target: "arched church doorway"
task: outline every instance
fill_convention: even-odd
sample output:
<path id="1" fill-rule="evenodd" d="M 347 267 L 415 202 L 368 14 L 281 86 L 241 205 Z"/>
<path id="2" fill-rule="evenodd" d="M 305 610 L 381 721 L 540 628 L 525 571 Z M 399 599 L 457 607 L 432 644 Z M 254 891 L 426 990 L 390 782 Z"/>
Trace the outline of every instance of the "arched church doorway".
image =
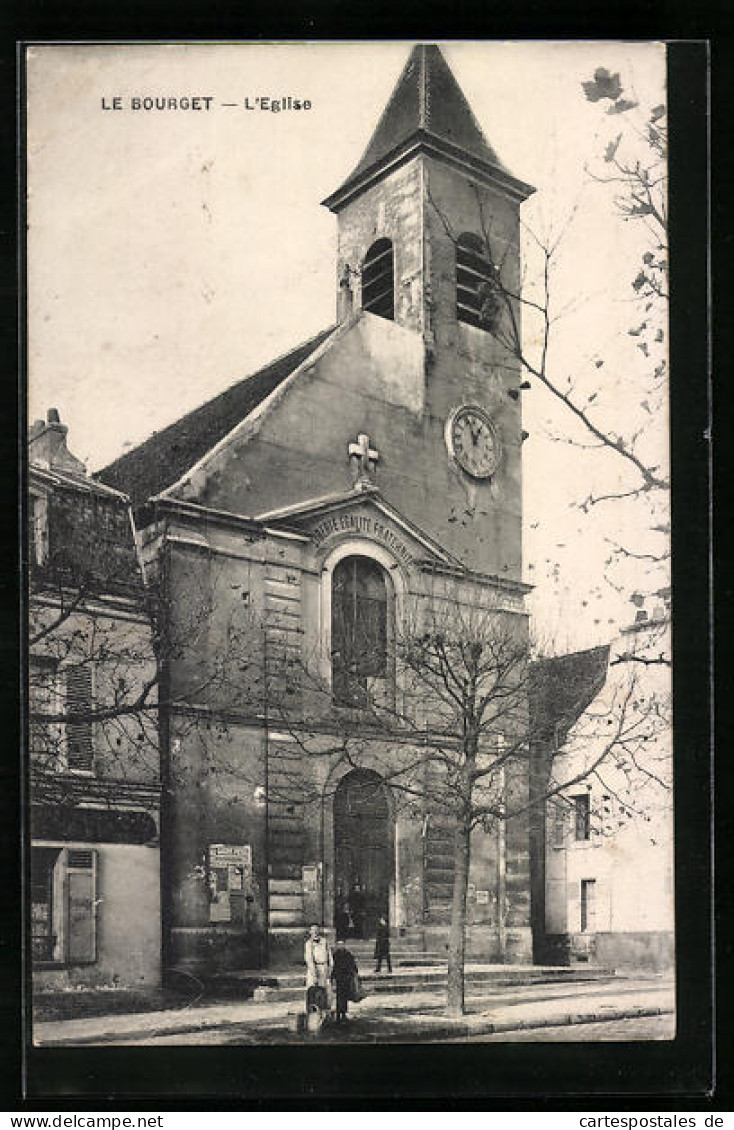
<path id="1" fill-rule="evenodd" d="M 375 936 L 379 916 L 388 917 L 390 885 L 392 878 L 392 861 L 389 808 L 386 788 L 382 779 L 376 772 L 354 769 L 339 782 L 334 799 L 335 871 L 335 923 L 338 935 L 367 938 Z"/>

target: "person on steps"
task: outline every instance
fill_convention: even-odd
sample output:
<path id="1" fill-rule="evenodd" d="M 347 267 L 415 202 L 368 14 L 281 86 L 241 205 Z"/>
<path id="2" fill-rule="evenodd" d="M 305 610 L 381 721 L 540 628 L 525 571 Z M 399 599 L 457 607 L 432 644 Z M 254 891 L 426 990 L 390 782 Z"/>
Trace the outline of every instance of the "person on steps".
<path id="1" fill-rule="evenodd" d="M 347 1019 L 348 1002 L 353 996 L 355 978 L 359 972 L 354 956 L 346 946 L 343 939 L 340 939 L 334 952 L 332 978 L 335 984 L 336 998 L 336 1022 L 341 1023 Z"/>
<path id="2" fill-rule="evenodd" d="M 377 928 L 375 947 L 376 973 L 380 973 L 383 959 L 387 961 L 388 972 L 392 975 L 392 965 L 391 961 L 389 927 L 386 920 L 383 915 L 379 920 Z"/>
<path id="3" fill-rule="evenodd" d="M 327 1012 L 331 1009 L 331 976 L 333 964 L 333 958 L 332 951 L 327 938 L 322 932 L 320 925 L 315 924 L 310 927 L 309 934 L 305 944 L 304 957 L 306 968 L 306 979 L 307 1001 L 320 999 L 321 1003 L 320 1011 Z"/>

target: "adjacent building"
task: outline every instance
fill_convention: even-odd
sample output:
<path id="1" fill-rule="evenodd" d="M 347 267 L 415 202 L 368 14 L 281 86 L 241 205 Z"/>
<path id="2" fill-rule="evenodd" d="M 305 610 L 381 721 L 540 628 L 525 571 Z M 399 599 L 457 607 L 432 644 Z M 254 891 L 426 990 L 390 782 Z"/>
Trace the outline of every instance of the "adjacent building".
<path id="1" fill-rule="evenodd" d="M 160 882 L 159 819 L 160 797 L 156 670 L 150 614 L 137 555 L 129 502 L 123 494 L 89 478 L 82 463 L 67 449 L 67 429 L 52 408 L 46 421 L 36 421 L 30 432 L 28 480 L 29 632 L 28 677 L 30 840 L 30 932 L 34 986 L 39 990 L 75 986 L 156 986 L 160 977 Z"/>
<path id="2" fill-rule="evenodd" d="M 542 960 L 598 963 L 615 968 L 633 967 L 661 970 L 674 966 L 673 766 L 670 709 L 670 621 L 668 604 L 658 596 L 649 607 L 638 610 L 636 622 L 611 643 L 605 678 L 588 679 L 595 665 L 599 674 L 607 656 L 585 652 L 569 658 L 586 677 L 589 690 L 595 691 L 576 721 L 548 739 L 543 762 L 547 792 L 553 793 L 556 785 L 571 783 L 550 797 L 546 810 L 544 868 L 536 873 L 538 948 Z M 604 752 L 612 739 L 616 744 L 610 757 Z"/>

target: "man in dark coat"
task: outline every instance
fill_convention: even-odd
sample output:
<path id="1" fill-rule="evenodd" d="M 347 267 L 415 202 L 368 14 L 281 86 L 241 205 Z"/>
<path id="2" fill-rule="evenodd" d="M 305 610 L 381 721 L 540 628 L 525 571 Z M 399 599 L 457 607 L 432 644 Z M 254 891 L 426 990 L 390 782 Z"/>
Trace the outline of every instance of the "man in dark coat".
<path id="1" fill-rule="evenodd" d="M 383 959 L 387 960 L 388 971 L 391 975 L 392 971 L 390 945 L 389 928 L 385 917 L 380 917 L 377 928 L 375 947 L 376 973 L 380 973 Z"/>
<path id="2" fill-rule="evenodd" d="M 335 982 L 336 996 L 336 1022 L 340 1023 L 346 1019 L 348 1007 L 348 1002 L 354 990 L 354 979 L 358 971 L 357 963 L 352 953 L 346 947 L 343 939 L 339 939 L 333 958 L 332 978 Z"/>
<path id="3" fill-rule="evenodd" d="M 349 931 L 349 914 L 346 905 L 346 901 L 340 887 L 337 893 L 334 921 L 337 941 L 346 939 Z"/>

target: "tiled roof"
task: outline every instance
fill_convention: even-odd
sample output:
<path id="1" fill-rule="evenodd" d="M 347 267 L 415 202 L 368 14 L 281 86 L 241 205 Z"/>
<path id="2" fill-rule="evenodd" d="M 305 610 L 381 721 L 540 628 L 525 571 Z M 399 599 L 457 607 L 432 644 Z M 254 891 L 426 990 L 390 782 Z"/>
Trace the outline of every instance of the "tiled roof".
<path id="1" fill-rule="evenodd" d="M 434 45 L 417 45 L 412 52 L 361 160 L 342 186 L 324 202 L 329 206 L 338 203 L 363 181 L 369 179 L 383 164 L 400 153 L 410 142 L 420 138 L 468 157 L 475 163 L 510 180 L 516 180 L 504 166 L 486 138 L 438 46 Z"/>
<path id="2" fill-rule="evenodd" d="M 66 470 L 62 470 L 45 466 L 41 463 L 30 461 L 28 465 L 29 477 L 31 481 L 37 481 L 41 484 L 52 487 L 65 488 L 116 500 L 123 502 L 127 501 L 125 494 L 106 485 L 85 474 L 75 474 Z"/>
<path id="3" fill-rule="evenodd" d="M 603 646 L 537 661 L 532 664 L 530 676 L 530 704 L 533 734 L 539 740 L 557 740 L 558 744 L 563 744 L 571 728 L 601 690 L 605 682 L 609 655 L 609 645 Z"/>
<path id="4" fill-rule="evenodd" d="M 159 432 L 155 433 L 137 447 L 126 453 L 97 473 L 99 480 L 130 495 L 133 506 L 137 507 L 176 482 L 239 423 L 243 420 L 317 349 L 332 331 L 330 327 L 262 369 L 244 379 Z"/>

